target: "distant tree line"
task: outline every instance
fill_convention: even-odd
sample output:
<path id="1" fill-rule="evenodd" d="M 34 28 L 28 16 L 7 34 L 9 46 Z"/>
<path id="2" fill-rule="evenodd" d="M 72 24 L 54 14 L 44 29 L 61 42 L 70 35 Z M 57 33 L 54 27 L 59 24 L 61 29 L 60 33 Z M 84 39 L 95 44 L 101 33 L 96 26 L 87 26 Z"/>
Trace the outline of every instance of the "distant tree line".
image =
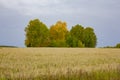
<path id="1" fill-rule="evenodd" d="M 26 34 L 25 45 L 28 47 L 96 47 L 97 43 L 97 38 L 96 36 L 93 28 L 89 27 L 84 28 L 83 26 L 78 24 L 74 26 L 73 25 L 70 31 L 67 29 L 67 23 L 65 22 L 60 21 L 56 22 L 57 23 L 49 27 L 51 28 L 49 30 L 48 27 L 42 22 L 38 19 L 33 19 L 35 20 L 31 20 L 25 29 Z"/>
<path id="2" fill-rule="evenodd" d="M 120 43 L 118 43 L 114 46 L 106 46 L 102 48 L 120 48 Z"/>

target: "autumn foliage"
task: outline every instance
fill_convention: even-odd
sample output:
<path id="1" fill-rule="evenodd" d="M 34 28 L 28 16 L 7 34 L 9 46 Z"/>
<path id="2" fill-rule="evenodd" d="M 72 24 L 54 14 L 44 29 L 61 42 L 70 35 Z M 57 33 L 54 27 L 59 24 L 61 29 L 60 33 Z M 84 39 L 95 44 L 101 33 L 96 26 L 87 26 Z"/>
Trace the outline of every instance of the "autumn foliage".
<path id="1" fill-rule="evenodd" d="M 65 37 L 68 31 L 67 29 L 67 25 L 66 22 L 64 22 L 58 21 L 56 24 L 51 26 L 50 29 L 50 38 L 53 40 L 65 40 Z"/>
<path id="2" fill-rule="evenodd" d="M 67 27 L 67 26 L 66 22 L 64 22 L 58 21 L 56 24 L 51 26 L 50 29 L 50 41 L 51 39 L 50 46 L 53 47 L 66 47 L 67 46 L 66 43 L 66 36 L 68 32 Z"/>
<path id="3" fill-rule="evenodd" d="M 73 25 L 70 31 L 67 28 L 67 24 L 66 22 L 58 21 L 54 25 L 50 26 L 50 29 L 48 29 L 48 27 L 38 19 L 34 19 L 36 20 L 31 20 L 25 29 L 26 35 L 25 45 L 28 47 L 96 47 L 97 42 L 97 38 L 94 32 L 94 29 L 90 27 L 88 27 L 84 28 L 83 26 L 78 24 L 74 26 Z"/>

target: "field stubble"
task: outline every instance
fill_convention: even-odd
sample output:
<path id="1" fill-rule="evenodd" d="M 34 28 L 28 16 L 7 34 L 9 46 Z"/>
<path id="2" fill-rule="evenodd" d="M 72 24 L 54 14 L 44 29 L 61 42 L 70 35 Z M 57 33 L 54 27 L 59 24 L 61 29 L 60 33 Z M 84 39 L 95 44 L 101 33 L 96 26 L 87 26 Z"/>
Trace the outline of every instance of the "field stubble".
<path id="1" fill-rule="evenodd" d="M 106 71 L 118 69 L 118 65 L 120 67 L 119 62 L 120 64 L 120 49 L 107 49 L 89 48 L 0 48 L 0 78 L 3 79 L 15 79 L 19 78 L 24 79 L 34 78 L 34 79 L 38 77 L 43 80 L 47 79 L 50 80 L 50 79 L 51 76 L 55 78 L 56 76 L 61 78 L 59 79 L 55 79 L 51 78 L 51 80 L 62 80 L 62 78 L 65 78 L 69 73 L 69 76 L 72 75 L 74 75 L 74 77 L 78 77 L 80 76 L 75 76 L 79 73 L 80 73 L 79 75 L 83 73 L 87 74 L 91 72 L 103 70 L 101 71 L 108 70 Z M 70 78 L 68 77 L 67 77 L 68 80 Z M 70 79 L 73 80 L 77 80 L 75 79 Z M 85 80 L 89 80 L 87 79 L 82 79 Z M 114 72 L 115 71 L 111 72 L 114 73 Z M 97 74 L 96 72 L 94 73 Z M 85 73 L 86 72 L 88 73 Z"/>

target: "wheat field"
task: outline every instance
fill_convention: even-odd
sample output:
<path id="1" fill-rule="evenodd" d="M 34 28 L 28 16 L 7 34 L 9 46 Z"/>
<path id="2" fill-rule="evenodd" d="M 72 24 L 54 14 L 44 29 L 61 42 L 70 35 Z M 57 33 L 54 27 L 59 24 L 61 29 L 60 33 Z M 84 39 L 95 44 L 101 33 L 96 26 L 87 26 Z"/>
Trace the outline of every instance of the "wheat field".
<path id="1" fill-rule="evenodd" d="M 120 72 L 118 72 L 118 70 L 120 71 L 118 68 L 120 65 L 120 49 L 112 49 L 94 48 L 0 48 L 0 80 L 18 80 L 16 79 L 25 80 L 29 80 L 27 79 L 35 80 L 94 80 L 91 76 L 91 79 L 90 79 L 89 75 L 90 77 L 89 73 L 94 72 L 95 72 L 95 76 L 98 76 L 94 79 L 99 80 L 120 80 L 119 78 L 120 78 L 118 75 L 117 77 L 115 76 L 120 74 Z M 99 78 L 102 75 L 100 74 L 99 76 L 97 72 L 94 71 L 102 71 L 109 71 L 104 73 L 106 74 L 111 71 L 113 72 L 106 76 L 109 76 L 104 78 L 105 79 Z M 85 77 L 80 78 L 80 77 L 83 73 L 84 76 L 84 72 L 88 77 L 89 78 Z M 110 78 L 111 74 L 113 76 Z M 70 77 L 73 76 L 72 78 Z M 115 78 L 112 77 L 114 76 Z M 115 73 L 116 72 L 118 73 Z"/>

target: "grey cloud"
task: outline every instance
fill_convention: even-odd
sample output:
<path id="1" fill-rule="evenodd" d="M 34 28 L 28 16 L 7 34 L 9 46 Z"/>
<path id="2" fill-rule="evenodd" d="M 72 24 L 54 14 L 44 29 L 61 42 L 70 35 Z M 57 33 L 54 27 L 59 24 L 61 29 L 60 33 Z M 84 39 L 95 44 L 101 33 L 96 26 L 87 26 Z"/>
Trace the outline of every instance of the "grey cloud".
<path id="1" fill-rule="evenodd" d="M 90 26 L 94 28 L 96 33 L 98 37 L 98 46 L 113 45 L 119 42 L 120 42 L 120 38 L 119 40 L 118 37 L 120 33 L 120 26 L 119 28 L 120 22 L 119 24 L 120 18 L 120 0 L 77 0 L 31 0 L 12 0 L 12 2 L 9 0 L 0 0 L 0 40 L 0 44 L 7 44 L 20 46 L 24 46 L 24 38 L 25 40 L 24 33 L 25 35 L 24 30 L 25 26 L 27 25 L 30 19 L 38 18 L 46 24 L 48 25 L 48 27 L 53 24 L 58 20 L 62 20 L 67 22 L 68 23 L 68 27 L 69 29 L 76 24 L 80 24 L 84 26 Z"/>
<path id="2" fill-rule="evenodd" d="M 66 15 L 71 14 L 78 14 L 76 15 L 81 14 L 90 15 L 94 15 L 98 16 L 97 14 L 101 13 L 105 13 L 106 12 L 111 9 L 107 9 L 115 6 L 118 7 L 119 8 L 120 6 L 118 4 L 119 2 L 111 0 L 105 0 L 107 1 L 99 0 L 94 1 L 82 0 L 61 0 L 63 1 L 59 0 L 32 0 L 34 1 L 26 0 L 13 0 L 11 3 L 10 0 L 1 0 L 0 3 L 2 5 L 7 8 L 9 8 L 17 11 L 24 15 L 30 15 L 28 16 L 37 15 L 56 15 L 56 13 L 58 14 L 62 14 Z M 114 6 L 112 6 L 113 4 Z"/>
<path id="3" fill-rule="evenodd" d="M 45 14 L 49 14 L 53 11 L 54 12 L 54 10 L 52 9 L 50 7 L 50 6 L 55 5 L 57 5 L 61 3 L 61 1 L 62 0 L 50 0 L 52 1 L 46 0 L 32 0 L 34 1 L 26 0 L 13 0 L 12 2 L 9 0 L 2 0 L 0 1 L 0 5 L 1 5 L 6 8 L 12 9 L 17 11 L 24 15 L 32 15 L 43 14 L 47 13 Z M 49 9 L 50 11 L 50 8 L 52 11 L 50 12 L 48 12 Z M 65 0 L 62 1 L 63 3 L 64 1 Z"/>

